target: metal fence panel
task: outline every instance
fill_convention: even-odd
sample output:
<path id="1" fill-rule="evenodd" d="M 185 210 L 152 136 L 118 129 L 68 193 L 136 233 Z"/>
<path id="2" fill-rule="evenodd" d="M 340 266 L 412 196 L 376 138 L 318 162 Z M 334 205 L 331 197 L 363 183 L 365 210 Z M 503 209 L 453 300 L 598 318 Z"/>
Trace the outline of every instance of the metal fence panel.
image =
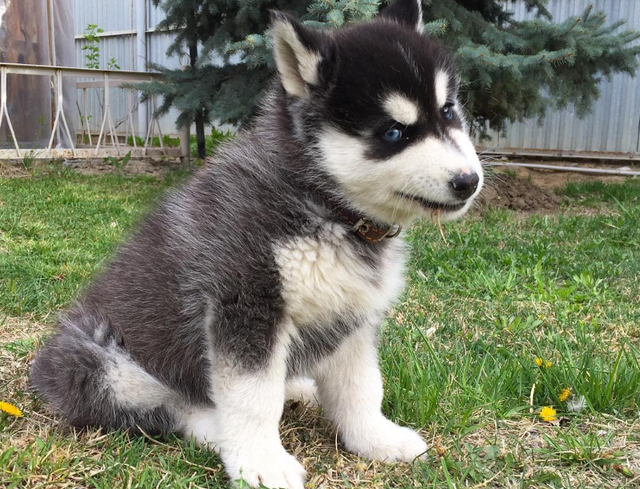
<path id="1" fill-rule="evenodd" d="M 149 28 L 153 29 L 157 28 L 158 24 L 164 19 L 164 12 L 160 8 L 153 5 L 151 1 L 147 1 L 147 23 Z"/>

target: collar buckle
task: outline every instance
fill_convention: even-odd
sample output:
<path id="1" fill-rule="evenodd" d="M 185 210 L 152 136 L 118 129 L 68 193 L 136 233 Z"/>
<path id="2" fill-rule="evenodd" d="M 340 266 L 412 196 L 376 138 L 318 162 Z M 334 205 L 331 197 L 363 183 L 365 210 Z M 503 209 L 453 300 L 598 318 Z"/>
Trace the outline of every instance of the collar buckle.
<path id="1" fill-rule="evenodd" d="M 402 230 L 402 225 L 391 225 L 385 230 L 376 227 L 364 218 L 360 218 L 351 229 L 359 236 L 369 242 L 373 243 L 377 243 L 385 239 L 390 239 L 399 235 Z"/>

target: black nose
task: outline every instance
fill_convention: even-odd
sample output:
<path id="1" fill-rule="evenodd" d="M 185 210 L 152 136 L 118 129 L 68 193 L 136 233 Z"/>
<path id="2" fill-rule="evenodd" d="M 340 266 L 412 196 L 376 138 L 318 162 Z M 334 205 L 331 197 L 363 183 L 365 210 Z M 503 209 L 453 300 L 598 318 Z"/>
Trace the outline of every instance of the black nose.
<path id="1" fill-rule="evenodd" d="M 469 174 L 458 174 L 449 182 L 454 194 L 458 199 L 465 200 L 469 198 L 477 189 L 479 181 L 479 177 L 477 173 L 473 173 Z"/>

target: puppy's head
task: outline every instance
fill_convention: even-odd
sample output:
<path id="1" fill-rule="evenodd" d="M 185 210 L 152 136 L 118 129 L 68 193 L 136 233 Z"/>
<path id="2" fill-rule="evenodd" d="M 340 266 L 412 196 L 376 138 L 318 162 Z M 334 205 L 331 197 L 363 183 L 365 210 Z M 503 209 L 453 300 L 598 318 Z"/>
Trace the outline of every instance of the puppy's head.
<path id="1" fill-rule="evenodd" d="M 396 0 L 374 20 L 334 31 L 321 31 L 306 27 L 285 14 L 275 13 L 272 26 L 276 62 L 290 111 L 295 121 L 295 137 L 318 151 L 320 164 L 338 183 L 341 193 L 359 210 L 372 218 L 389 223 L 406 223 L 416 218 L 440 213 L 443 219 L 454 219 L 464 214 L 482 187 L 482 169 L 468 134 L 462 111 L 457 100 L 458 84 L 451 57 L 439 44 L 421 34 L 422 24 L 420 0 Z"/>

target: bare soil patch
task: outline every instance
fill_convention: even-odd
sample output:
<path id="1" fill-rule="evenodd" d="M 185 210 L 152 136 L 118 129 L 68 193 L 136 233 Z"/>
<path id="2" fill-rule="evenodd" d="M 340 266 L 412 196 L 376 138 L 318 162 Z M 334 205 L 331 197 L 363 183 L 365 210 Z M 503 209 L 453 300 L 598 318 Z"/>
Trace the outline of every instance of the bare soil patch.
<path id="1" fill-rule="evenodd" d="M 181 168 L 180 162 L 167 160 L 137 159 L 132 159 L 123 167 L 122 172 L 126 175 L 145 175 L 162 177 L 170 170 Z M 90 160 L 70 160 L 64 165 L 84 175 L 96 175 L 115 172 L 116 170 L 111 162 L 98 159 Z"/>
<path id="2" fill-rule="evenodd" d="M 480 197 L 480 209 L 509 209 L 531 213 L 535 212 L 542 213 L 548 213 L 555 212 L 559 207 L 562 201 L 561 197 L 555 193 L 554 189 L 538 185 L 530 179 L 518 177 L 508 173 L 496 172 L 488 179 L 487 186 Z"/>
<path id="3" fill-rule="evenodd" d="M 98 175 L 117 172 L 118 170 L 109 160 L 98 159 L 72 160 L 67 160 L 56 162 L 41 160 L 34 161 L 27 167 L 22 160 L 10 160 L 0 161 L 0 177 L 7 178 L 23 178 L 30 177 L 39 173 L 50 171 L 57 166 L 61 169 L 69 169 L 85 175 Z M 144 175 L 162 177 L 169 171 L 182 168 L 181 163 L 176 160 L 156 160 L 148 159 L 132 159 L 120 170 L 125 176 Z"/>
<path id="4" fill-rule="evenodd" d="M 611 175 L 594 175 L 546 170 L 534 170 L 523 168 L 515 168 L 504 169 L 499 167 L 490 169 L 487 173 L 485 188 L 479 199 L 480 210 L 489 209 L 509 209 L 528 214 L 535 213 L 550 214 L 558 211 L 564 199 L 556 192 L 572 182 L 602 181 L 608 183 L 623 183 L 627 177 Z"/>

